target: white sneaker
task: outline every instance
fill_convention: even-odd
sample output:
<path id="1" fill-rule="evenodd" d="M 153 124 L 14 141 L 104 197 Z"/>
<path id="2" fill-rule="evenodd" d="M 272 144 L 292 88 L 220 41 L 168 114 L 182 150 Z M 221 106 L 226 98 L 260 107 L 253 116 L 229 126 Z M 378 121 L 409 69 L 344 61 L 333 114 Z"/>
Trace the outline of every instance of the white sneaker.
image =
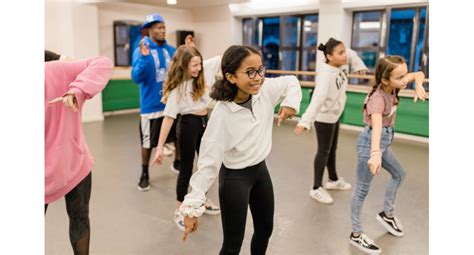
<path id="1" fill-rule="evenodd" d="M 171 149 L 171 145 L 167 144 L 165 144 L 163 148 L 163 155 L 165 156 L 169 156 L 173 155 L 174 151 L 175 150 Z M 174 146 L 173 147 L 174 149 Z"/>
<path id="2" fill-rule="evenodd" d="M 328 181 L 325 186 L 326 189 L 341 190 L 350 190 L 352 186 L 341 177 L 339 177 L 337 181 Z"/>
<path id="3" fill-rule="evenodd" d="M 382 251 L 374 242 L 373 240 L 369 238 L 366 234 L 362 233 L 357 237 L 355 237 L 351 232 L 350 239 L 350 244 L 351 244 L 356 247 L 360 250 L 368 254 L 380 254 Z"/>
<path id="4" fill-rule="evenodd" d="M 208 198 L 204 204 L 205 208 L 204 214 L 211 215 L 219 215 L 220 213 L 220 208 L 216 205 Z"/>
<path id="5" fill-rule="evenodd" d="M 329 193 L 327 193 L 327 191 L 321 187 L 319 187 L 319 188 L 315 190 L 313 189 L 310 190 L 309 194 L 312 198 L 321 203 L 325 204 L 329 204 L 333 203 L 334 200 L 333 199 Z"/>
<path id="6" fill-rule="evenodd" d="M 175 209 L 174 216 L 174 221 L 178 228 L 180 230 L 184 232 L 185 231 L 184 218 L 181 214 L 178 209 L 176 211 Z"/>

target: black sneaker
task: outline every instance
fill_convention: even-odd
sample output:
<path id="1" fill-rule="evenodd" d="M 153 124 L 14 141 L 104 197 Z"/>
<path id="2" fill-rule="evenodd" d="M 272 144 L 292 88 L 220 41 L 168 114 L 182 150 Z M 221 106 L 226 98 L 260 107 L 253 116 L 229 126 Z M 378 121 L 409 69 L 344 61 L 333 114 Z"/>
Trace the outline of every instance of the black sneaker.
<path id="1" fill-rule="evenodd" d="M 140 178 L 140 180 L 137 187 L 139 189 L 137 190 L 144 191 L 148 191 L 150 188 L 149 182 L 149 178 L 148 175 L 142 175 Z"/>
<path id="2" fill-rule="evenodd" d="M 179 174 L 180 168 L 180 160 L 174 160 L 172 166 L 171 164 L 170 170 L 174 172 L 175 174 Z"/>
<path id="3" fill-rule="evenodd" d="M 357 237 L 355 237 L 351 232 L 350 239 L 350 243 L 357 248 L 362 251 L 369 254 L 379 254 L 381 253 L 381 249 L 375 244 L 373 240 L 372 240 L 363 233 L 362 233 Z"/>
<path id="4" fill-rule="evenodd" d="M 400 237 L 404 236 L 403 227 L 401 223 L 399 221 L 395 216 L 391 217 L 388 217 L 382 210 L 376 217 L 377 221 L 378 221 L 393 235 Z"/>

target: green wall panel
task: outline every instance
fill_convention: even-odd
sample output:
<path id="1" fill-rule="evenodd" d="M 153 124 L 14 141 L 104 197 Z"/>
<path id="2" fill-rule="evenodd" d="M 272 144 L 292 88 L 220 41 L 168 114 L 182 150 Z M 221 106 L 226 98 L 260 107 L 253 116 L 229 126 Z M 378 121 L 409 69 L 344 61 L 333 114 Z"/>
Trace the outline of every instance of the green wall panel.
<path id="1" fill-rule="evenodd" d="M 140 107 L 139 96 L 139 89 L 138 85 L 131 80 L 110 80 L 106 87 L 102 92 L 103 112 L 138 108 Z"/>
<path id="2" fill-rule="evenodd" d="M 395 128 L 396 132 L 421 136 L 425 137 L 429 137 L 429 99 L 424 102 L 420 101 L 414 103 L 412 98 L 406 98 L 402 97 L 397 112 Z M 139 87 L 131 80 L 110 80 L 108 84 L 102 93 L 103 108 L 103 112 L 139 108 Z M 366 94 L 365 93 L 347 92 L 347 100 L 345 110 L 341 119 L 341 123 L 358 126 L 364 126 L 363 121 L 363 115 L 361 111 Z M 302 88 L 303 95 L 300 109 L 299 118 L 304 113 L 310 102 L 312 88 Z M 274 112 L 278 111 L 279 106 L 277 106 Z"/>

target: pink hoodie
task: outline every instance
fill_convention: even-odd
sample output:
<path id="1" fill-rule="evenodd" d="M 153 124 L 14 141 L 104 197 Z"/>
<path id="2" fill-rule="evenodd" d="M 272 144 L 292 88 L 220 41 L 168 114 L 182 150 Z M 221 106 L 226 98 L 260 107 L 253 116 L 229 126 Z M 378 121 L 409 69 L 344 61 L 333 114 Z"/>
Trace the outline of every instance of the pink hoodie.
<path id="1" fill-rule="evenodd" d="M 104 89 L 111 75 L 113 64 L 108 58 L 102 57 L 74 61 L 54 61 L 45 63 L 45 204 L 48 204 L 64 196 L 82 181 L 90 172 L 93 166 L 93 159 L 85 140 L 83 132 L 81 114 L 84 101 L 91 98 Z M 48 102 L 67 93 L 74 92 L 79 106 L 79 112 L 74 112 L 61 102 L 50 104 Z"/>

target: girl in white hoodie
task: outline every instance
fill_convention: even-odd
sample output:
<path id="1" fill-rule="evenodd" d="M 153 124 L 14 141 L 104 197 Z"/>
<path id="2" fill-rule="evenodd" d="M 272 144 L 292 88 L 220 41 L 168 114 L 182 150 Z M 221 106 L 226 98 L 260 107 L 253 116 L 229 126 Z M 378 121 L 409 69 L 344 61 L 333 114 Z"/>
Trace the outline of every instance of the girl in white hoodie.
<path id="1" fill-rule="evenodd" d="M 249 206 L 253 218 L 254 232 L 251 243 L 251 254 L 265 254 L 273 227 L 274 205 L 273 185 L 265 161 L 271 149 L 272 133 L 274 118 L 274 107 L 281 101 L 278 124 L 298 112 L 302 95 L 299 82 L 295 76 L 287 76 L 265 79 L 265 70 L 260 52 L 250 46 L 233 46 L 228 48 L 222 58 L 221 69 L 224 78 L 217 81 L 213 87 L 210 97 L 218 101 L 215 106 L 201 141 L 198 163 L 198 171 L 193 174 L 190 183 L 192 191 L 186 195 L 179 211 L 184 215 L 185 232 L 184 239 L 190 233 L 196 231 L 198 226 L 198 219 L 205 210 L 206 193 L 214 181 L 219 177 L 219 196 L 223 233 L 223 242 L 219 255 L 239 254 L 244 237 L 247 213 Z"/>
<path id="2" fill-rule="evenodd" d="M 325 204 L 329 204 L 333 203 L 333 199 L 329 193 L 322 187 L 322 180 L 325 168 L 327 165 L 329 176 L 329 180 L 326 184 L 326 189 L 347 190 L 351 189 L 351 184 L 345 182 L 343 178 L 338 177 L 336 170 L 336 153 L 338 138 L 340 121 L 340 117 L 344 109 L 346 98 L 346 90 L 348 82 L 347 72 L 348 74 L 348 59 L 350 57 L 353 70 L 360 72 L 364 72 L 367 68 L 354 51 L 345 48 L 344 44 L 340 41 L 330 38 L 326 44 L 321 44 L 317 47 L 324 53 L 326 60 L 318 70 L 316 78 L 316 84 L 310 104 L 295 128 L 295 134 L 300 135 L 304 129 L 309 130 L 313 122 L 314 123 L 318 142 L 318 148 L 314 163 L 314 181 L 313 186 L 309 193 L 310 196 L 317 201 Z"/>

